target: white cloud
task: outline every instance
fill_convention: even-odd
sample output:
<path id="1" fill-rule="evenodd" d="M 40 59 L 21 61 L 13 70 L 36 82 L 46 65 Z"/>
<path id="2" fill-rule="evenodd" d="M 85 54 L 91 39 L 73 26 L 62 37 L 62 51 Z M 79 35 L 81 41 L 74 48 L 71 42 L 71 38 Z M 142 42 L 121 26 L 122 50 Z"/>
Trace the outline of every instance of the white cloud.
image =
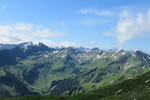
<path id="1" fill-rule="evenodd" d="M 63 33 L 55 31 L 51 31 L 49 28 L 45 28 L 45 27 L 33 24 L 25 23 L 15 23 L 17 24 L 5 25 L 1 25 L 0 28 L 0 40 L 1 40 L 0 42 L 3 43 L 16 43 L 28 41 L 35 40 L 38 38 L 44 38 L 57 37 L 63 35 Z"/>
<path id="2" fill-rule="evenodd" d="M 97 44 L 97 42 L 95 41 L 90 41 L 91 44 Z"/>
<path id="3" fill-rule="evenodd" d="M 41 39 L 43 40 L 38 41 L 40 40 L 34 42 L 37 44 L 40 42 L 41 42 L 50 47 L 79 47 L 81 46 L 75 43 L 76 42 L 65 41 L 55 42 L 51 40 Z"/>
<path id="4" fill-rule="evenodd" d="M 100 16 L 111 16 L 112 14 L 112 12 L 108 10 L 100 10 L 92 8 L 83 8 L 85 9 L 81 9 L 76 12 L 79 14 L 92 14 Z"/>
<path id="5" fill-rule="evenodd" d="M 102 24 L 100 25 L 105 24 L 112 22 L 111 21 L 111 20 L 102 19 L 98 18 L 85 18 L 81 20 L 80 19 L 78 23 L 79 25 L 88 26 L 94 26 Z"/>
<path id="6" fill-rule="evenodd" d="M 101 10 L 94 8 L 82 8 L 84 9 L 80 9 L 76 11 L 76 13 L 82 15 L 86 15 L 88 16 L 89 17 L 85 17 L 77 20 L 75 23 L 78 23 L 78 25 L 91 26 L 101 25 L 104 24 L 109 23 L 113 20 L 106 18 L 100 18 L 103 17 L 108 17 L 112 16 L 110 17 L 114 16 L 112 13 L 112 11 L 106 10 Z M 94 15 L 95 16 L 90 16 L 87 15 Z"/>
<path id="7" fill-rule="evenodd" d="M 149 31 L 150 33 L 150 9 L 146 12 L 148 13 L 143 14 L 145 13 L 140 13 L 140 12 L 136 14 L 134 14 L 128 11 L 124 11 L 120 13 L 119 20 L 115 28 L 114 33 L 104 33 L 104 35 L 116 37 L 114 38 L 117 38 L 119 44 L 122 45 L 123 45 L 123 43 L 127 41 L 136 37 L 139 37 L 150 34 Z"/>
<path id="8" fill-rule="evenodd" d="M 56 42 L 49 40 L 49 38 L 54 37 L 59 37 L 64 35 L 64 33 L 57 31 L 51 31 L 50 28 L 47 28 L 43 26 L 39 25 L 37 25 L 29 23 L 15 23 L 17 24 L 1 25 L 0 26 L 0 43 L 11 44 L 17 44 L 22 42 L 33 41 L 35 43 L 42 42 L 49 46 L 55 47 L 59 47 L 61 46 L 65 47 L 72 46 L 80 46 L 76 44 L 74 42 L 64 41 L 56 43 Z"/>
<path id="9" fill-rule="evenodd" d="M 61 41 L 59 44 L 60 46 L 65 47 L 71 47 L 69 46 L 74 47 L 79 47 L 81 46 L 75 43 L 76 42 L 65 41 Z"/>

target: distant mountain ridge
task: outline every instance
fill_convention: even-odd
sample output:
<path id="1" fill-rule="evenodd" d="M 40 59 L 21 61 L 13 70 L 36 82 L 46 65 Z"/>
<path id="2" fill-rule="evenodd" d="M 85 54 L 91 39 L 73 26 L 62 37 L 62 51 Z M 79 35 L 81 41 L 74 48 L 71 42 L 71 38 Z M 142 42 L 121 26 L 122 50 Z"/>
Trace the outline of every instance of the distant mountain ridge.
<path id="1" fill-rule="evenodd" d="M 3 44 L 3 43 L 0 43 L 0 50 L 3 50 L 3 49 L 11 49 L 16 47 L 19 46 L 20 48 L 24 48 L 29 46 L 40 46 L 42 44 L 46 46 L 44 43 L 39 42 L 39 44 L 34 44 L 31 40 L 30 42 L 23 42 L 23 43 L 19 43 L 19 44 Z M 94 48 L 85 48 L 85 47 L 68 47 L 68 48 L 77 48 L 80 49 L 82 51 L 82 50 L 99 49 L 99 48 L 96 48 L 94 47 Z M 118 48 L 112 48 L 112 49 L 102 50 L 106 52 L 113 52 L 114 51 L 120 50 Z M 67 47 L 49 47 L 49 48 L 55 48 L 55 49 L 67 48 Z M 48 47 L 48 46 L 47 46 Z"/>
<path id="2" fill-rule="evenodd" d="M 29 94 L 36 95 L 50 94 L 61 95 L 75 95 L 79 93 L 82 93 L 94 90 L 111 84 L 115 84 L 122 81 L 126 79 L 132 79 L 138 75 L 146 72 L 150 70 L 150 55 L 146 54 L 141 51 L 131 52 L 123 50 L 111 50 L 109 51 L 101 50 L 98 48 L 94 48 L 90 49 L 81 47 L 79 48 L 72 47 L 64 48 L 52 48 L 47 46 L 42 43 L 35 45 L 31 42 L 23 43 L 14 46 L 14 45 L 11 46 L 7 44 L 0 47 L 4 48 L 0 50 L 0 86 L 3 90 L 0 90 L 0 97 L 9 97 L 18 96 L 31 95 Z M 9 80 L 13 80 L 11 82 L 12 85 L 9 84 Z"/>
<path id="3" fill-rule="evenodd" d="M 40 42 L 37 44 L 35 44 L 31 41 L 27 42 L 25 42 L 17 44 L 6 44 L 0 43 L 0 50 L 6 49 L 10 49 L 14 48 L 18 46 L 21 48 L 26 48 L 24 47 L 32 46 L 37 47 L 41 45 L 44 45 L 50 48 L 56 49 L 69 48 L 74 48 L 78 49 L 82 51 L 82 50 L 85 51 L 83 50 L 87 51 L 93 49 L 97 49 L 101 50 L 105 52 L 110 52 L 119 51 L 122 49 L 114 48 L 106 49 L 102 49 L 95 47 L 91 48 L 81 47 L 83 46 L 79 47 L 70 47 L 72 46 L 68 47 L 50 47 L 46 45 L 45 44 Z M 135 52 L 135 50 L 127 50 L 125 51 L 131 52 Z M 139 51 L 141 50 L 136 50 Z"/>
<path id="4" fill-rule="evenodd" d="M 21 48 L 26 47 L 24 46 L 29 46 L 34 45 L 33 42 L 23 42 L 25 43 L 15 44 L 2 44 L 1 42 L 0 46 L 0 50 L 6 49 L 10 49 L 14 48 L 18 46 Z"/>

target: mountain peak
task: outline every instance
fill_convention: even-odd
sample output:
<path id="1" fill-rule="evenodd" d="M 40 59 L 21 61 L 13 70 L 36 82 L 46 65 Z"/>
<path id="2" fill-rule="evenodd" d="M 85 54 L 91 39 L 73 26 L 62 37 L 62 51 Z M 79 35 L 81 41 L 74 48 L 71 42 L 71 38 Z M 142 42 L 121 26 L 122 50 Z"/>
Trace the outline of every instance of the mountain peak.
<path id="1" fill-rule="evenodd" d="M 44 43 L 40 42 L 39 41 L 38 46 L 46 46 Z"/>
<path id="2" fill-rule="evenodd" d="M 21 48 L 24 48 L 29 46 L 33 46 L 34 45 L 32 41 L 28 41 L 30 42 L 24 42 L 17 45 Z"/>

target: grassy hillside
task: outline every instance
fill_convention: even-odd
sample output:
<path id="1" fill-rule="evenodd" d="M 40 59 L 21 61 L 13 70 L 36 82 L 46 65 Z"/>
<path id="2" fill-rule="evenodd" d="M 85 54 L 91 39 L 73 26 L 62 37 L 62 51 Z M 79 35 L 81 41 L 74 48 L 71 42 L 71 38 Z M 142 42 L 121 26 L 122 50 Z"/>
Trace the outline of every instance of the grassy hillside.
<path id="1" fill-rule="evenodd" d="M 103 87 L 121 82 L 126 79 L 132 79 L 138 75 L 150 70 L 150 56 L 144 53 L 139 51 L 135 52 L 129 52 L 124 50 L 108 52 L 101 50 L 97 48 L 93 49 L 77 48 L 61 48 L 57 49 L 53 48 L 49 48 L 43 44 L 41 44 L 34 46 L 29 46 L 22 48 L 17 47 L 12 49 L 6 50 L 0 50 L 0 59 L 4 59 L 0 61 L 0 98 L 7 97 L 26 96 L 31 94 L 40 95 L 45 95 L 49 94 L 56 95 L 75 95 L 79 93 L 84 93 L 98 89 L 99 87 Z M 11 61 L 15 61 L 15 63 L 10 63 Z M 8 61 L 7 58 L 12 58 Z M 11 79 L 11 84 L 9 83 Z"/>
<path id="2" fill-rule="evenodd" d="M 139 76 L 135 79 L 129 79 L 124 81 L 120 83 L 115 84 L 100 88 L 97 90 L 86 93 L 80 94 L 73 96 L 49 96 L 51 95 L 43 96 L 31 96 L 15 98 L 1 99 L 0 100 L 150 100 L 150 72 L 148 72 L 144 74 Z"/>

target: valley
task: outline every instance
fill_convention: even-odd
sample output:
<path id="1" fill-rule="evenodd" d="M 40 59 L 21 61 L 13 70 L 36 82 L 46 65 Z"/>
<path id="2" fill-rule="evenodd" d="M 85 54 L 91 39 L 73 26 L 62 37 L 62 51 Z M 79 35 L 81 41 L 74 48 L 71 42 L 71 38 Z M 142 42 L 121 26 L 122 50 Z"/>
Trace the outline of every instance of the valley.
<path id="1" fill-rule="evenodd" d="M 31 42 L 27 43 L 20 44 L 13 48 L 0 50 L 0 60 L 1 58 L 0 67 L 0 88 L 1 86 L 0 95 L 1 98 L 8 97 L 24 96 L 31 95 L 50 95 L 48 94 L 55 95 L 76 95 L 82 93 L 86 93 L 97 90 L 101 87 L 105 87 L 113 84 L 117 84 L 127 79 L 132 79 L 136 78 L 136 76 L 144 73 L 150 71 L 150 56 L 147 54 L 140 51 L 135 51 L 113 50 L 109 51 L 101 50 L 98 48 L 92 48 L 92 49 L 80 47 L 80 48 L 69 47 L 67 48 L 51 48 L 47 46 L 42 43 L 35 45 Z"/>

